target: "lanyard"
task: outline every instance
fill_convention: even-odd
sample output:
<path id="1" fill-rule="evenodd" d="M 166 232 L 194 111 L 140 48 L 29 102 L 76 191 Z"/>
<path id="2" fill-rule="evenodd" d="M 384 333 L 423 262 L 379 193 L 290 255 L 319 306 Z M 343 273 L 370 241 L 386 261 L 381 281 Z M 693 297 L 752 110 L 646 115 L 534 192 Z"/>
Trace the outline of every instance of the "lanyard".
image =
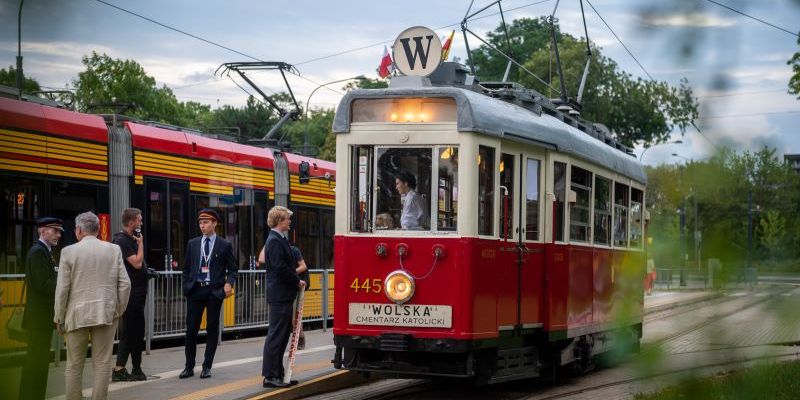
<path id="1" fill-rule="evenodd" d="M 213 250 L 212 243 L 210 243 L 211 239 L 212 238 L 204 237 L 204 241 L 205 240 L 209 241 L 210 252 L 206 256 L 205 251 L 205 247 L 201 242 L 201 259 L 203 262 L 202 266 L 203 265 L 208 266 L 211 266 L 209 264 L 210 258 L 213 253 Z"/>

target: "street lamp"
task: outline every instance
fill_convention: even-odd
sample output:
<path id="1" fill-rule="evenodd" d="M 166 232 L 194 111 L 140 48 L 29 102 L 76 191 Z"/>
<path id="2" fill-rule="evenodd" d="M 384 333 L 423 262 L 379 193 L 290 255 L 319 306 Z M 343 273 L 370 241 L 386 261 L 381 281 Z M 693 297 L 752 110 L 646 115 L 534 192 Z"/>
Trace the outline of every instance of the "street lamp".
<path id="1" fill-rule="evenodd" d="M 22 12 L 24 0 L 20 0 L 18 16 L 18 54 L 16 60 L 17 67 L 16 70 L 16 83 L 18 91 L 18 99 L 22 99 L 23 88 L 24 84 L 23 65 L 23 60 L 21 52 L 21 22 Z"/>
<path id="2" fill-rule="evenodd" d="M 641 162 L 643 161 L 643 157 L 647 150 L 654 147 L 659 146 L 673 144 L 681 144 L 684 142 L 681 140 L 675 140 L 673 141 L 655 144 L 651 146 L 644 148 L 643 152 L 641 153 L 639 157 Z"/>
<path id="3" fill-rule="evenodd" d="M 358 75 L 358 76 L 341 79 L 328 82 L 318 85 L 309 95 L 307 99 L 305 111 L 305 121 L 304 144 L 304 150 L 303 152 L 307 154 L 309 146 L 308 129 L 308 121 L 309 105 L 311 97 L 315 94 L 317 90 L 328 85 L 347 81 L 352 80 L 363 80 L 368 79 L 362 75 Z"/>

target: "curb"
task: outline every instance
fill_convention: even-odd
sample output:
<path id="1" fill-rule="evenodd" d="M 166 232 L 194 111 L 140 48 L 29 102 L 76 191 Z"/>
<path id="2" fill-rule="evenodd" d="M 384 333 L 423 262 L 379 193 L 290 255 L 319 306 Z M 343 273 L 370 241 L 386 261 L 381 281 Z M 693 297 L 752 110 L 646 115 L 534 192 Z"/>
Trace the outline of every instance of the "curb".
<path id="1" fill-rule="evenodd" d="M 289 388 L 273 390 L 268 391 L 254 395 L 243 397 L 243 399 L 252 400 L 261 400 L 265 399 L 274 400 L 292 400 L 333 391 L 357 385 L 374 380 L 376 378 L 365 378 L 362 374 L 347 370 L 337 370 L 337 371 L 319 376 L 310 380 Z"/>

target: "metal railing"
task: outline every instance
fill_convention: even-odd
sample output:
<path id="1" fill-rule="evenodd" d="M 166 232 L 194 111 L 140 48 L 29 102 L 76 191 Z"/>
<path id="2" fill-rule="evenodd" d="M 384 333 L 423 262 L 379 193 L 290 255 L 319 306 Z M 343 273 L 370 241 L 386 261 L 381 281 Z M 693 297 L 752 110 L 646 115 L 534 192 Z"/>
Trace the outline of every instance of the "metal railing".
<path id="1" fill-rule="evenodd" d="M 158 276 L 148 281 L 148 292 L 145 311 L 145 349 L 149 353 L 153 340 L 184 336 L 186 328 L 186 300 L 182 290 L 182 271 L 159 271 Z M 219 333 L 255 329 L 263 329 L 268 327 L 268 307 L 266 301 L 266 270 L 240 270 L 233 296 L 225 299 L 221 312 L 220 324 L 222 328 Z M 311 284 L 305 295 L 303 322 L 323 322 L 322 327 L 326 329 L 333 316 L 331 311 L 334 293 L 332 283 L 333 271 L 321 269 L 309 270 Z M 25 307 L 19 303 L 24 274 L 13 275 L 0 275 L 0 283 L 3 289 L 3 307 L 0 316 L 0 326 L 4 328 L 15 307 Z M 7 339 L 5 329 L 0 329 L 0 350 L 6 349 L 21 348 L 24 344 Z M 201 332 L 205 331 L 203 322 Z"/>

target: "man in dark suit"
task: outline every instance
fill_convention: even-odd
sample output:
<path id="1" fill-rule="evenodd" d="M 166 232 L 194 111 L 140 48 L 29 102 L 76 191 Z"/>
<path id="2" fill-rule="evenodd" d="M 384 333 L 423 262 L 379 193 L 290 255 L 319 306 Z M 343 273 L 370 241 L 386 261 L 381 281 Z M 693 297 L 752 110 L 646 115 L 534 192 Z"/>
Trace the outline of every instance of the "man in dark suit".
<path id="1" fill-rule="evenodd" d="M 298 382 L 284 383 L 283 355 L 291 333 L 293 309 L 292 305 L 299 289 L 305 287 L 305 282 L 299 279 L 296 270 L 297 263 L 292 254 L 287 236 L 291 223 L 292 212 L 283 206 L 275 206 L 268 212 L 267 223 L 271 229 L 265 244 L 266 280 L 266 291 L 267 301 L 269 305 L 268 332 L 264 345 L 262 371 L 264 387 L 284 387 Z"/>
<path id="2" fill-rule="evenodd" d="M 207 339 L 204 361 L 202 365 L 201 379 L 209 378 L 218 342 L 220 314 L 223 300 L 232 294 L 237 277 L 237 269 L 231 243 L 216 235 L 215 231 L 220 216 L 212 209 L 206 208 L 199 211 L 198 222 L 202 236 L 191 239 L 188 243 L 182 278 L 183 293 L 187 298 L 187 306 L 185 352 L 186 359 L 185 368 L 178 377 L 182 379 L 194 376 L 197 336 L 201 323 L 203 311 L 207 311 L 206 325 Z"/>
<path id="3" fill-rule="evenodd" d="M 55 292 L 57 280 L 56 264 L 52 249 L 58 244 L 63 232 L 63 220 L 48 217 L 37 220 L 37 226 L 39 237 L 32 246 L 27 255 L 25 267 L 25 282 L 27 293 L 27 302 L 24 313 L 23 326 L 27 335 L 27 354 L 24 362 L 20 385 L 20 399 L 44 399 L 47 385 L 50 348 L 52 333 L 55 327 L 53 322 L 54 314 Z"/>

